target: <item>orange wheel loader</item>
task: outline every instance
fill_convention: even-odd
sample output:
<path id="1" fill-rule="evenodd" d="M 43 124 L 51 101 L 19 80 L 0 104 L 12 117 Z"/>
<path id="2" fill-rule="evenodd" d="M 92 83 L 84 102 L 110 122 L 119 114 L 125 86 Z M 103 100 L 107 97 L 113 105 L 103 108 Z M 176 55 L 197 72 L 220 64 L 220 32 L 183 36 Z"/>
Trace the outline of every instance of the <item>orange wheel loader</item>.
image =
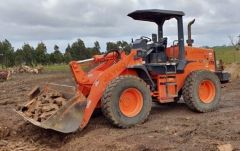
<path id="1" fill-rule="evenodd" d="M 214 51 L 210 49 L 192 47 L 193 40 L 191 38 L 191 26 L 195 20 L 191 21 L 188 26 L 188 38 L 186 46 L 184 43 L 184 38 L 183 19 L 184 13 L 179 11 L 151 9 L 149 10 L 137 10 L 127 15 L 136 20 L 148 21 L 156 23 L 158 30 L 158 34 L 152 34 L 151 38 L 143 36 L 133 42 L 131 52 L 127 55 L 124 51 L 114 50 L 102 55 L 96 55 L 90 59 L 70 62 L 70 67 L 76 83 L 75 87 L 52 84 L 48 84 L 31 92 L 30 96 L 32 100 L 16 112 L 35 125 L 48 129 L 52 129 L 60 132 L 67 133 L 73 132 L 79 129 L 83 129 L 88 123 L 95 109 L 101 108 L 104 116 L 114 125 L 121 128 L 128 128 L 143 122 L 148 118 L 152 105 L 153 101 L 161 103 L 177 102 L 182 96 L 187 106 L 192 110 L 198 112 L 207 112 L 216 110 L 218 108 L 221 96 L 221 83 L 229 82 L 230 74 L 216 68 L 216 60 Z M 51 90 L 56 90 L 62 93 L 62 96 L 67 100 L 65 104 L 43 121 L 37 121 L 24 114 L 24 108 L 31 104 L 37 105 L 37 101 L 36 97 Z M 171 19 L 177 19 L 178 39 L 171 44 L 168 44 L 167 37 L 163 37 L 163 28 L 164 22 Z M 82 66 L 86 64 L 93 67 L 86 73 L 82 68 Z"/>

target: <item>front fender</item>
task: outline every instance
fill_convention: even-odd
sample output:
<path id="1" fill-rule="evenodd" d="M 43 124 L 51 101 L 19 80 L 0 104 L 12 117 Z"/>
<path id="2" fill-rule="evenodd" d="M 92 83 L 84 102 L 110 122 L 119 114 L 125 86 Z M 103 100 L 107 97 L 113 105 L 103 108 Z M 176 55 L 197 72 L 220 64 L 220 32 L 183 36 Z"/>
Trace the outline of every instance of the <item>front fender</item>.
<path id="1" fill-rule="evenodd" d="M 156 89 L 156 85 L 153 81 L 147 69 L 144 65 L 140 64 L 142 65 L 137 65 L 129 66 L 128 69 L 133 69 L 137 72 L 139 77 L 145 81 L 149 86 L 150 84 L 151 90 L 155 90 Z"/>
<path id="2" fill-rule="evenodd" d="M 127 56 L 123 58 L 115 64 L 103 71 L 96 79 L 92 86 L 89 94 L 87 98 L 87 105 L 84 113 L 84 117 L 82 122 L 80 126 L 82 128 L 86 126 L 93 112 L 101 98 L 109 82 L 119 76 L 127 67 L 132 65 L 136 63 L 135 58 L 136 52 L 137 54 L 136 50 L 132 50 L 130 54 Z"/>

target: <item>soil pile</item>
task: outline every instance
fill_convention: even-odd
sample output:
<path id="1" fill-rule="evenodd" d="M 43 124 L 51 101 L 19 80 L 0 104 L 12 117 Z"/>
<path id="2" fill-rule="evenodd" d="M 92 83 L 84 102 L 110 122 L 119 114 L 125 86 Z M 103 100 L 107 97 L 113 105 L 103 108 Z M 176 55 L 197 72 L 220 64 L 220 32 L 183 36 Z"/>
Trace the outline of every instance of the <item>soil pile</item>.
<path id="1" fill-rule="evenodd" d="M 240 64 L 235 63 L 231 63 L 233 64 L 226 65 L 226 69 L 225 70 L 230 73 L 231 73 L 231 78 L 232 80 L 236 80 L 236 79 L 240 78 Z"/>

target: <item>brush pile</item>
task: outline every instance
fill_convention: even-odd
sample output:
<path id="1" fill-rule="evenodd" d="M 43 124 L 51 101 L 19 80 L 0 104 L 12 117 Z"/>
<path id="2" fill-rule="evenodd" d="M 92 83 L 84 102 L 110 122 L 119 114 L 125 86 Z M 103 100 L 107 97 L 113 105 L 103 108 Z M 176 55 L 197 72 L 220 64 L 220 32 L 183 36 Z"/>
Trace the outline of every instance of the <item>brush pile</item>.
<path id="1" fill-rule="evenodd" d="M 42 72 L 43 70 L 43 66 L 39 66 L 35 68 L 24 65 L 16 67 L 13 68 L 9 68 L 8 70 L 12 73 L 14 74 L 17 73 L 32 73 L 37 74 Z"/>

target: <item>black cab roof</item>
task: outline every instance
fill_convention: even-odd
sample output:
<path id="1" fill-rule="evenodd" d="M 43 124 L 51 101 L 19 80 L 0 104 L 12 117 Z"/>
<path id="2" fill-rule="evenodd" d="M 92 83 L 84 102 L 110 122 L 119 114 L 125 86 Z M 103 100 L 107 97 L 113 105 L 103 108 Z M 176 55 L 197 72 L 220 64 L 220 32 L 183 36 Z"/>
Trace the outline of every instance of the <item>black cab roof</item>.
<path id="1" fill-rule="evenodd" d="M 133 12 L 128 14 L 128 16 L 136 20 L 148 21 L 153 22 L 159 23 L 160 22 L 164 22 L 166 20 L 170 20 L 168 19 L 180 17 L 185 15 L 184 12 L 180 11 L 165 10 L 155 9 L 148 9 L 146 10 L 137 10 Z"/>

